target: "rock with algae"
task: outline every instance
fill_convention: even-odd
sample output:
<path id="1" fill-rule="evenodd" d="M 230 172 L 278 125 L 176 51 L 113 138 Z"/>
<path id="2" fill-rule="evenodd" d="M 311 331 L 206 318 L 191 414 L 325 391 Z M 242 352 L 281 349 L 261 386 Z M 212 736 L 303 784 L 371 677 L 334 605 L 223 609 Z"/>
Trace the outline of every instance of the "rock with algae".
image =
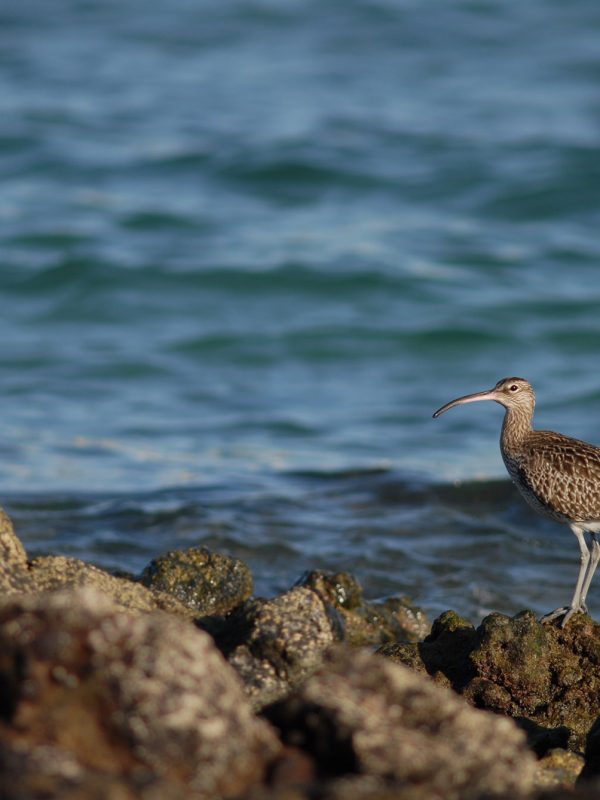
<path id="1" fill-rule="evenodd" d="M 522 612 L 513 617 L 495 613 L 487 616 L 477 629 L 453 612 L 447 612 L 434 622 L 431 635 L 419 644 L 387 644 L 377 651 L 393 660 L 431 675 L 439 682 L 452 686 L 474 705 L 516 718 L 527 732 L 534 750 L 541 756 L 550 749 L 564 747 L 583 751 L 586 737 L 598 714 L 598 698 L 600 694 L 600 626 L 587 615 L 577 614 L 564 629 L 554 625 L 542 625 L 532 612 Z"/>
<path id="2" fill-rule="evenodd" d="M 316 592 L 324 602 L 332 606 L 338 613 L 342 626 L 342 635 L 344 640 L 355 646 L 364 646 L 399 640 L 418 641 L 424 638 L 429 632 L 431 626 L 424 612 L 407 597 L 392 598 L 382 601 L 369 602 L 364 599 L 362 588 L 354 576 L 345 572 L 333 573 L 320 570 L 313 570 L 302 576 L 297 585 L 309 588 Z"/>
<path id="3" fill-rule="evenodd" d="M 173 595 L 177 600 L 196 612 L 198 616 L 225 615 L 250 597 L 253 589 L 252 575 L 249 568 L 240 560 L 223 554 L 213 553 L 203 547 L 193 547 L 183 551 L 171 551 L 155 559 L 143 570 L 140 580 L 146 587 Z"/>

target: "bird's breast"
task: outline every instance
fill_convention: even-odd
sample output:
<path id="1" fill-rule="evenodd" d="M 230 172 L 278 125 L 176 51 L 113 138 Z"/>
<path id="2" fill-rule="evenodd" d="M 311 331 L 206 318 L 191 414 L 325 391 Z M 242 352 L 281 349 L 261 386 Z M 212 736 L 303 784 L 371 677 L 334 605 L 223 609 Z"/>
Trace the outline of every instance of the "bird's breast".
<path id="1" fill-rule="evenodd" d="M 557 474 L 549 470 L 538 471 L 535 475 L 523 462 L 519 457 L 503 452 L 504 463 L 513 482 L 523 497 L 532 508 L 539 513 L 560 522 L 569 522 L 571 517 L 565 514 L 561 507 L 560 498 L 564 491 L 560 492 L 556 484 Z"/>

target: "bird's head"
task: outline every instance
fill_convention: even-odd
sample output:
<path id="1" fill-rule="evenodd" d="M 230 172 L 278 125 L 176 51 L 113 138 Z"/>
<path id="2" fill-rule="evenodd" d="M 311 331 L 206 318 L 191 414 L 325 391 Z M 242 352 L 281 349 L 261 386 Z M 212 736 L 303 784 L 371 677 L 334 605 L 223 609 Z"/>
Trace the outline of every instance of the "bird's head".
<path id="1" fill-rule="evenodd" d="M 506 408 L 516 410 L 531 416 L 535 406 L 535 396 L 532 386 L 527 380 L 517 377 L 508 377 L 499 381 L 493 389 L 460 397 L 444 405 L 433 414 L 434 419 L 438 417 L 449 409 L 462 404 L 488 400 L 492 400 L 502 405 Z"/>

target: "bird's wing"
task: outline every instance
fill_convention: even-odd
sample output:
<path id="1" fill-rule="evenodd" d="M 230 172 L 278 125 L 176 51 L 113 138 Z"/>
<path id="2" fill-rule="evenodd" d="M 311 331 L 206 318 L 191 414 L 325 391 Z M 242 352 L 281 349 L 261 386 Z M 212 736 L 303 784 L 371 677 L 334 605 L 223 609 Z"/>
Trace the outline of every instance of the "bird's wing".
<path id="1" fill-rule="evenodd" d="M 527 486 L 548 509 L 573 521 L 583 522 L 600 521 L 600 448 L 583 441 L 548 431 L 533 431 L 529 438 L 521 462 L 521 474 Z"/>

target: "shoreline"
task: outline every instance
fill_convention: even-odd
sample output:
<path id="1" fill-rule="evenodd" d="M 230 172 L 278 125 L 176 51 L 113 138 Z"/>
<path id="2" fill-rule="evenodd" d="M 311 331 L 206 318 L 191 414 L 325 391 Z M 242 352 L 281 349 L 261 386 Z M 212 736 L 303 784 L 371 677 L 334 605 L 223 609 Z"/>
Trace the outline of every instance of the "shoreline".
<path id="1" fill-rule="evenodd" d="M 70 798 L 112 796 L 127 798 L 340 798 L 520 798 L 577 796 L 600 771 L 600 709 L 596 700 L 600 679 L 600 625 L 579 613 L 564 630 L 539 624 L 532 612 L 488 615 L 477 628 L 450 610 L 431 623 L 408 597 L 366 602 L 360 585 L 350 574 L 312 570 L 287 591 L 270 599 L 254 597 L 251 571 L 241 560 L 199 548 L 170 552 L 152 561 L 139 575 L 112 574 L 79 560 L 56 555 L 29 559 L 7 515 L 1 512 L 0 527 L 0 775 L 11 789 L 3 797 L 53 797 Z"/>

